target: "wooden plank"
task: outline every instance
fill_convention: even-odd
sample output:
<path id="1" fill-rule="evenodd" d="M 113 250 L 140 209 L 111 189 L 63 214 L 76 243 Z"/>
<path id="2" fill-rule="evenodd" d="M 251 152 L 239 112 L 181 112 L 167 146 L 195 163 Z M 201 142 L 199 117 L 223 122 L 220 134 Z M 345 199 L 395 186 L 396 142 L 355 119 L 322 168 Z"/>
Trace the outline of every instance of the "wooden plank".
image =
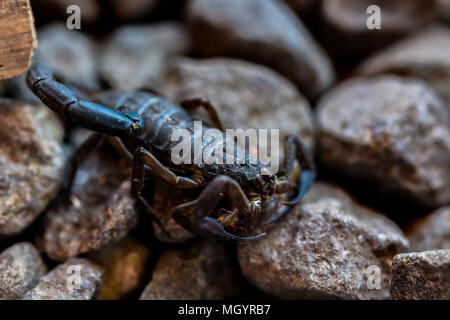
<path id="1" fill-rule="evenodd" d="M 5 79 L 13 77 L 26 71 L 29 66 L 32 52 L 37 45 L 36 35 L 33 17 L 29 0 L 0 0 L 0 79 Z"/>

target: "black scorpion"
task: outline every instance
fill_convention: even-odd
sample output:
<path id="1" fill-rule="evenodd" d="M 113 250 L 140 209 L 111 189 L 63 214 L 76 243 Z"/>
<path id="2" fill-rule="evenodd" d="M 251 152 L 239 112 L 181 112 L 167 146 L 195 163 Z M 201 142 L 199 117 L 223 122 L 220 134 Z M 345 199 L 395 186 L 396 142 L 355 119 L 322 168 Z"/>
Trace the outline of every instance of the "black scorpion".
<path id="1" fill-rule="evenodd" d="M 27 85 L 45 105 L 76 125 L 95 131 L 76 151 L 74 157 L 75 167 L 88 152 L 103 141 L 109 142 L 132 166 L 132 194 L 154 215 L 153 210 L 141 193 L 146 175 L 151 175 L 159 177 L 177 188 L 190 189 L 203 188 L 197 200 L 183 204 L 172 209 L 173 219 L 189 231 L 201 237 L 210 237 L 223 240 L 250 241 L 262 237 L 264 233 L 253 236 L 242 236 L 231 233 L 225 229 L 235 228 L 237 221 L 257 221 L 262 211 L 262 205 L 274 194 L 292 193 L 290 200 L 283 203 L 286 207 L 267 223 L 273 223 L 289 212 L 293 205 L 297 204 L 315 179 L 315 168 L 311 158 L 298 138 L 289 134 L 285 140 L 285 154 L 283 175 L 262 175 L 267 166 L 259 161 L 255 164 L 251 164 L 247 161 L 243 164 L 184 164 L 176 166 L 171 161 L 172 148 L 179 142 L 171 141 L 173 129 L 182 128 L 189 130 L 194 138 L 194 121 L 187 111 L 202 107 L 207 111 L 215 127 L 224 132 L 214 107 L 204 98 L 186 100 L 177 105 L 157 95 L 153 90 L 129 92 L 106 91 L 98 95 L 95 103 L 80 99 L 75 92 L 56 80 L 49 69 L 40 65 L 33 65 L 28 71 L 26 79 Z M 218 204 L 227 199 L 233 208 L 232 212 L 223 208 L 217 211 Z M 295 160 L 299 162 L 300 172 L 296 177 Z M 214 218 L 215 212 L 221 212 L 222 218 Z M 209 129 L 204 125 L 203 130 Z"/>

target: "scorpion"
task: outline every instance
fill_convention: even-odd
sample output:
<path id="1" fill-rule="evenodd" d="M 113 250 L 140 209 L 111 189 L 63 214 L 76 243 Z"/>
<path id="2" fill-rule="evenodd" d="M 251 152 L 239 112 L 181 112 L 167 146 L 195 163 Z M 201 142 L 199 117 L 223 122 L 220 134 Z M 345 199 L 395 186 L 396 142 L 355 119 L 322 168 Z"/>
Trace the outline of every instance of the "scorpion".
<path id="1" fill-rule="evenodd" d="M 214 106 L 205 98 L 186 99 L 178 105 L 164 98 L 153 89 L 130 91 L 121 91 L 109 90 L 96 94 L 95 102 L 87 100 L 73 88 L 59 80 L 48 67 L 36 64 L 30 67 L 26 76 L 27 86 L 45 105 L 68 121 L 78 126 L 94 131 L 74 153 L 74 169 L 88 152 L 103 142 L 110 143 L 132 168 L 131 193 L 155 217 L 153 209 L 142 194 L 146 175 L 155 176 L 180 189 L 200 189 L 198 199 L 172 208 L 172 218 L 188 231 L 200 237 L 237 241 L 249 241 L 261 238 L 265 233 L 251 235 L 232 232 L 230 228 L 234 230 L 240 220 L 249 225 L 260 219 L 263 205 L 274 195 L 288 194 L 289 198 L 282 203 L 287 207 L 277 211 L 276 215 L 262 224 L 270 225 L 283 217 L 299 202 L 315 179 L 315 166 L 310 155 L 298 137 L 292 134 L 285 136 L 285 148 L 282 175 L 266 174 L 267 164 L 259 160 L 255 163 L 211 164 L 190 164 L 174 165 L 170 156 L 176 142 L 171 140 L 172 131 L 180 127 L 194 133 L 194 120 L 189 112 L 199 108 L 205 109 L 214 127 L 223 132 L 223 127 Z M 217 207 L 226 200 L 231 204 L 232 210 Z M 221 219 L 213 216 L 218 212 L 226 217 Z M 294 167 L 297 159 L 299 166 L 299 171 Z M 210 126 L 203 126 L 204 131 Z M 236 143 L 236 148 L 243 148 Z M 198 139 L 192 134 L 193 140 Z"/>

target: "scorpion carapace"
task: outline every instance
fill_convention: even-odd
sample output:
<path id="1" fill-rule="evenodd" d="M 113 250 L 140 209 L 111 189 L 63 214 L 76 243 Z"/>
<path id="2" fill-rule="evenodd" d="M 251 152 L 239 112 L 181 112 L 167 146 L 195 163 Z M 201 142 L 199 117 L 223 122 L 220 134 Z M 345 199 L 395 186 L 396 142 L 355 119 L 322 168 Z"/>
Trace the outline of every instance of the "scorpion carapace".
<path id="1" fill-rule="evenodd" d="M 282 204 L 288 205 L 275 216 L 265 224 L 271 224 L 289 212 L 292 206 L 299 202 L 315 178 L 315 165 L 298 137 L 289 134 L 285 139 L 285 157 L 281 176 L 269 175 L 265 172 L 267 165 L 258 160 L 255 165 L 248 162 L 231 164 L 187 164 L 175 165 L 171 160 L 171 153 L 176 142 L 171 140 L 172 132 L 176 129 L 182 128 L 194 133 L 194 122 L 188 111 L 201 107 L 207 111 L 215 127 L 223 132 L 223 128 L 214 108 L 208 100 L 204 98 L 185 100 L 178 105 L 161 97 L 151 90 L 122 92 L 108 91 L 96 95 L 96 102 L 82 100 L 68 87 L 56 81 L 48 68 L 34 64 L 28 71 L 26 81 L 28 86 L 48 107 L 76 125 L 89 129 L 96 132 L 76 150 L 74 158 L 75 169 L 84 156 L 103 141 L 109 142 L 132 167 L 132 193 L 155 218 L 154 211 L 141 193 L 146 175 L 159 177 L 177 188 L 190 189 L 202 188 L 199 197 L 195 200 L 172 208 L 173 218 L 189 231 L 199 236 L 225 240 L 248 241 L 257 239 L 265 234 L 246 236 L 237 235 L 230 231 L 246 223 L 251 224 L 259 221 L 262 211 L 262 205 L 274 194 L 293 194 L 290 200 Z M 293 183 L 295 160 L 299 162 L 300 172 Z M 218 208 L 223 202 L 228 202 L 232 208 Z M 255 226 L 249 225 L 243 229 L 250 230 Z M 193 144 L 197 142 L 193 133 L 192 140 Z"/>

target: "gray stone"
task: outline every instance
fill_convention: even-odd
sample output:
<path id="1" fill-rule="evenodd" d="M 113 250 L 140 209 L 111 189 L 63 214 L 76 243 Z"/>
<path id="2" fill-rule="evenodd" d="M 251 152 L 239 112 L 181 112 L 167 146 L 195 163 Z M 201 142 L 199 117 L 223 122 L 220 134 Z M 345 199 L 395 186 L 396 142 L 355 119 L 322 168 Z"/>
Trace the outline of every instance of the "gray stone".
<path id="1" fill-rule="evenodd" d="M 98 62 L 101 75 L 113 88 L 126 90 L 146 87 L 151 85 L 156 87 L 159 79 L 165 71 L 168 63 L 173 56 L 180 55 L 187 53 L 190 48 L 190 44 L 187 32 L 182 26 L 176 23 L 169 22 L 159 23 L 161 24 L 122 27 L 115 31 L 103 46 L 102 53 L 99 57 Z"/>
<path id="2" fill-rule="evenodd" d="M 101 286 L 103 273 L 102 268 L 86 259 L 72 258 L 66 262 L 57 266 L 41 279 L 35 288 L 26 293 L 23 300 L 89 300 L 93 299 Z"/>
<path id="3" fill-rule="evenodd" d="M 391 294 L 394 299 L 411 300 L 450 300 L 450 250 L 434 250 L 436 251 L 415 252 L 396 255 L 392 262 L 392 273 Z"/>
<path id="4" fill-rule="evenodd" d="M 38 215 L 42 212 L 57 193 L 61 184 L 64 170 L 68 157 L 68 150 L 63 147 L 64 130 L 60 122 L 52 111 L 41 105 L 29 105 L 22 102 L 0 98 L 0 235 L 13 235 L 19 233 L 32 223 Z"/>
<path id="5" fill-rule="evenodd" d="M 450 249 L 450 208 L 449 206 L 443 207 L 433 212 L 426 217 L 416 222 L 411 231 L 407 234 L 410 241 L 412 251 L 420 251 L 444 249 Z"/>
<path id="6" fill-rule="evenodd" d="M 40 278 L 45 275 L 47 269 L 43 261 L 35 247 L 31 243 L 23 242 L 14 245 L 3 251 L 0 255 L 0 300 L 9 300 L 19 299 L 27 292 L 35 287 L 39 281 Z"/>
<path id="7" fill-rule="evenodd" d="M 442 96 L 450 108 L 450 53 L 450 29 L 443 26 L 437 26 L 427 29 L 384 50 L 367 59 L 358 69 L 358 74 L 366 76 L 385 73 L 394 73 L 403 76 L 414 76 L 422 78 Z"/>
<path id="8" fill-rule="evenodd" d="M 205 240 L 185 251 L 178 251 L 172 250 L 163 252 L 158 261 L 153 271 L 152 279 L 143 292 L 140 298 L 142 300 L 190 300 L 213 299 L 224 299 L 232 297 L 237 293 L 239 285 L 236 276 L 236 271 L 232 263 L 226 255 L 224 248 L 219 244 L 213 241 Z"/>
<path id="9" fill-rule="evenodd" d="M 365 181 L 382 193 L 396 195 L 411 202 L 433 207 L 438 207 L 450 202 L 450 126 L 450 116 L 449 111 L 441 100 L 423 81 L 416 79 L 404 79 L 394 76 L 380 76 L 372 79 L 355 78 L 339 86 L 325 96 L 320 102 L 318 108 L 318 124 L 320 128 L 319 149 L 319 157 L 323 164 L 330 169 L 343 174 L 356 180 Z"/>
<path id="10" fill-rule="evenodd" d="M 163 91 L 168 97 L 177 102 L 190 98 L 203 97 L 208 98 L 218 111 L 219 116 L 225 128 L 234 128 L 279 129 L 281 137 L 289 132 L 298 135 L 309 149 L 313 149 L 315 129 L 313 116 L 310 105 L 289 81 L 267 68 L 250 63 L 232 59 L 209 59 L 195 60 L 183 58 L 175 61 L 171 66 L 162 86 Z"/>
<path id="11" fill-rule="evenodd" d="M 316 97 L 334 82 L 334 72 L 331 63 L 323 51 L 293 12 L 282 1 L 268 0 L 264 1 L 256 0 L 194 0 L 189 2 L 187 12 L 192 37 L 196 50 L 204 56 L 229 56 L 254 61 L 271 67 L 293 81 L 308 98 Z"/>
<path id="12" fill-rule="evenodd" d="M 437 15 L 437 6 L 435 1 L 421 0 L 331 0 L 323 0 L 321 3 L 321 25 L 324 41 L 331 50 L 338 54 L 359 56 L 381 48 L 386 45 L 410 33 L 420 29 L 434 21 Z M 377 5 L 380 9 L 380 29 L 374 29 L 368 28 L 367 24 L 372 21 L 371 16 L 373 16 L 374 12 L 367 13 L 368 8 L 373 5 Z"/>
<path id="13" fill-rule="evenodd" d="M 127 238 L 116 243 L 105 247 L 98 251 L 89 254 L 89 258 L 104 268 L 103 284 L 99 293 L 97 299 L 104 300 L 122 299 L 127 297 L 135 289 L 140 286 L 149 263 L 150 255 L 150 249 L 138 241 L 131 238 Z"/>
<path id="14" fill-rule="evenodd" d="M 80 32 L 67 29 L 66 25 L 61 23 L 56 23 L 38 30 L 38 47 L 34 52 L 32 59 L 32 63 L 39 63 L 48 67 L 53 70 L 55 74 L 84 88 L 91 89 L 98 89 L 100 85 L 97 75 L 95 59 L 97 55 L 97 49 L 93 41 L 85 34 Z M 38 98 L 29 90 L 25 83 L 25 74 L 6 80 L 8 91 L 16 98 L 32 102 L 39 102 Z"/>
<path id="15" fill-rule="evenodd" d="M 53 208 L 46 214 L 42 229 L 37 238 L 37 244 L 53 260 L 64 261 L 72 257 L 95 250 L 124 238 L 132 228 L 136 226 L 138 219 L 138 214 L 134 205 L 135 200 L 130 194 L 130 179 L 126 172 L 126 164 L 116 160 L 114 156 L 103 150 L 98 150 L 90 154 L 82 163 L 76 173 L 69 200 Z"/>
<path id="16" fill-rule="evenodd" d="M 286 218 L 277 223 L 264 238 L 253 242 L 240 244 L 238 250 L 238 258 L 243 275 L 255 286 L 268 294 L 287 299 L 337 298 L 342 299 L 389 299 L 390 262 L 393 256 L 408 249 L 408 241 L 397 226 L 385 216 L 361 206 L 354 202 L 351 197 L 339 188 L 323 183 L 316 183 L 309 191 L 302 202 L 293 209 Z"/>

